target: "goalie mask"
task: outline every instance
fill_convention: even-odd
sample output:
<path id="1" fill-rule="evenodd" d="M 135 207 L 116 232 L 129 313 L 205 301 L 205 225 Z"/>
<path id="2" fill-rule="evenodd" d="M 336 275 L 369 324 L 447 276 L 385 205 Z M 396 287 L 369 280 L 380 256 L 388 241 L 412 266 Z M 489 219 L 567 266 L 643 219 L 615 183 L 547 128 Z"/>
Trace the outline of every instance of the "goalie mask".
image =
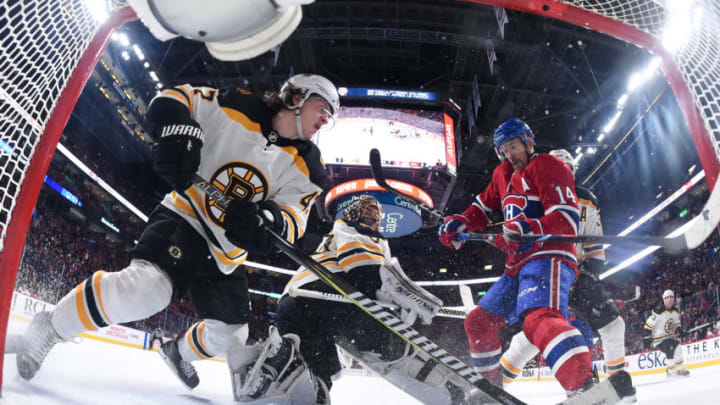
<path id="1" fill-rule="evenodd" d="M 575 161 L 572 156 L 567 150 L 563 149 L 556 149 L 549 152 L 549 154 L 558 158 L 568 165 L 574 176 L 576 167 Z"/>
<path id="2" fill-rule="evenodd" d="M 379 227 L 383 216 L 383 212 L 381 204 L 373 197 L 369 195 L 360 195 L 357 199 L 353 200 L 347 208 L 343 212 L 343 216 L 346 221 L 350 223 L 356 223 L 361 226 L 369 228 L 375 231 L 379 231 Z"/>
<path id="3" fill-rule="evenodd" d="M 301 5 L 313 3 L 315 0 L 244 0 L 238 1 L 216 0 L 127 0 L 142 21 L 156 38 L 163 41 L 180 36 L 205 43 L 211 55 L 220 60 L 227 61 L 237 61 L 252 58 L 268 51 L 279 45 L 289 37 L 299 24 L 302 18 Z"/>

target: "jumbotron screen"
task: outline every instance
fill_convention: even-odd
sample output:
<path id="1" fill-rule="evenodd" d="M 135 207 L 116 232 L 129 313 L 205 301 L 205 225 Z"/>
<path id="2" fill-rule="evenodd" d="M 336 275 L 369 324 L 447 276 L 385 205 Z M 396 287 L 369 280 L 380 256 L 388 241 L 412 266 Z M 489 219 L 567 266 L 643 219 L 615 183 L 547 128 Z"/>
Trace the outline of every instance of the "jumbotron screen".
<path id="1" fill-rule="evenodd" d="M 341 107 L 337 121 L 331 129 L 319 133 L 316 140 L 326 164 L 359 165 L 369 165 L 369 152 L 373 147 L 380 150 L 384 166 L 415 168 L 432 167 L 447 168 L 454 174 L 456 165 L 455 156 L 455 144 L 452 119 L 441 111 L 434 111 L 407 109 L 392 109 L 369 107 Z"/>

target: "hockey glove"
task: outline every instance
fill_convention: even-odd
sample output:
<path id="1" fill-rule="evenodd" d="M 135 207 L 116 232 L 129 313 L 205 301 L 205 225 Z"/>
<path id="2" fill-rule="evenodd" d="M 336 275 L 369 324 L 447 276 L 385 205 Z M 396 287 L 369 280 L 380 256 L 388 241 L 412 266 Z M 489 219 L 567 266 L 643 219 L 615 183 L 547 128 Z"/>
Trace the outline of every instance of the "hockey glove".
<path id="1" fill-rule="evenodd" d="M 270 253 L 271 247 L 270 239 L 265 230 L 269 229 L 285 237 L 285 225 L 280 208 L 272 201 L 262 201 L 258 203 L 242 199 L 233 199 L 226 210 L 223 224 L 225 229 L 225 235 L 229 241 L 248 252 L 264 254 Z"/>
<path id="2" fill-rule="evenodd" d="M 199 168 L 204 137 L 204 132 L 196 121 L 186 118 L 179 122 L 159 126 L 155 132 L 157 142 L 154 149 L 154 159 L 153 166 L 156 173 L 177 191 L 185 191 L 192 183 L 192 178 Z"/>
<path id="3" fill-rule="evenodd" d="M 538 248 L 543 244 L 533 241 L 524 241 L 520 239 L 521 236 L 542 234 L 539 224 L 535 221 L 516 220 L 507 222 L 503 225 L 503 233 L 498 235 L 495 241 L 495 246 L 502 251 L 509 254 L 520 254 L 525 253 Z"/>
<path id="4" fill-rule="evenodd" d="M 458 250 L 464 245 L 465 241 L 460 241 L 456 240 L 457 234 L 465 232 L 469 225 L 469 220 L 465 216 L 456 214 L 448 216 L 438 230 L 438 238 L 441 243 L 446 246 Z"/>
<path id="5" fill-rule="evenodd" d="M 379 272 L 382 285 L 376 294 L 378 301 L 394 304 L 399 306 L 401 310 L 400 318 L 409 325 L 413 325 L 418 316 L 425 325 L 429 325 L 434 317 L 443 305 L 443 301 L 431 294 L 407 277 L 396 258 L 389 260 L 381 266 Z"/>

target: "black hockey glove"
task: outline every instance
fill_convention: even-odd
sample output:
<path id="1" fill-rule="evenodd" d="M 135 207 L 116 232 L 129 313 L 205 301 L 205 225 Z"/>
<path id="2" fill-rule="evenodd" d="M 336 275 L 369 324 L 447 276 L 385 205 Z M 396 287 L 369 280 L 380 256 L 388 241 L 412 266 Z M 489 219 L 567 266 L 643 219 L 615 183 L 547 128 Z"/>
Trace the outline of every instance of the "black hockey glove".
<path id="1" fill-rule="evenodd" d="M 272 244 L 268 235 L 262 226 L 263 224 L 273 231 L 284 237 L 285 231 L 285 222 L 282 217 L 281 211 L 277 204 L 272 201 L 262 201 L 258 203 L 240 199 L 236 199 L 231 201 L 225 212 L 224 226 L 227 239 L 237 246 L 252 253 L 267 254 L 271 253 Z"/>
<path id="2" fill-rule="evenodd" d="M 192 178 L 199 168 L 201 155 L 201 148 L 203 144 L 204 134 L 198 123 L 188 117 L 178 122 L 157 127 L 154 139 L 158 139 L 154 151 L 154 171 L 177 191 L 185 191 L 192 183 Z"/>

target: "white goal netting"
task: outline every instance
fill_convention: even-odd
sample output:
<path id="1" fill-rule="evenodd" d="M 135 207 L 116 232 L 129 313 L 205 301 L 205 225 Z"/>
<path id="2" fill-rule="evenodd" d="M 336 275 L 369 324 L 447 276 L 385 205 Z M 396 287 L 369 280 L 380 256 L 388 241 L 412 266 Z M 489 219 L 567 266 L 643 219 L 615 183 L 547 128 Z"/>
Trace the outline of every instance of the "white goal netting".
<path id="1" fill-rule="evenodd" d="M 0 231 L 0 253 L 4 248 L 4 243 L 8 227 L 18 194 L 36 147 L 60 95 L 99 26 L 85 0 L 3 0 L 0 6 Z"/>
<path id="2" fill-rule="evenodd" d="M 615 20 L 636 28 L 656 38 L 659 46 L 665 46 L 671 53 L 673 59 L 693 99 L 696 108 L 702 118 L 703 124 L 713 146 L 716 161 L 720 161 L 720 1 L 716 0 L 562 0 L 562 2 Z M 619 32 L 614 35 L 626 40 L 628 37 Z"/>

